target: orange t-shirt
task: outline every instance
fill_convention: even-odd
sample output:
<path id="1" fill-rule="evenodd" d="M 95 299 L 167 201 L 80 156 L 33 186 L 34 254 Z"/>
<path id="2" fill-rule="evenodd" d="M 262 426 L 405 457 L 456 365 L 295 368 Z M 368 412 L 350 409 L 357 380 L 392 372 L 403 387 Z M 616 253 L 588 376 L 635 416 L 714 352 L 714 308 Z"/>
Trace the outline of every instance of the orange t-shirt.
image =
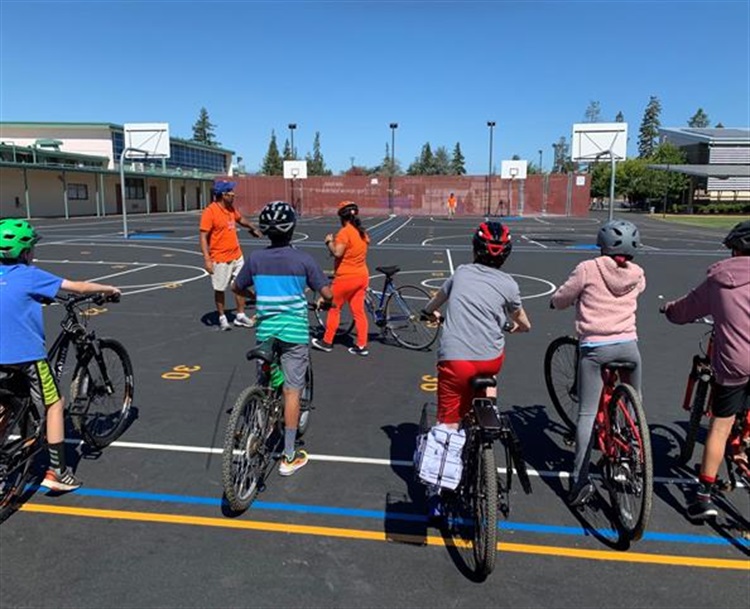
<path id="1" fill-rule="evenodd" d="M 368 235 L 363 239 L 360 235 L 358 230 L 351 224 L 347 224 L 339 230 L 335 238 L 335 244 L 344 244 L 345 248 L 344 254 L 341 258 L 337 258 L 334 267 L 336 277 L 345 276 L 369 276 L 369 271 L 366 262 L 366 258 L 369 241 Z"/>
<path id="2" fill-rule="evenodd" d="M 447 204 L 449 208 L 455 208 L 457 205 L 457 200 L 454 196 L 450 196 L 448 199 Z"/>
<path id="3" fill-rule="evenodd" d="M 218 202 L 212 202 L 202 213 L 200 224 L 200 232 L 208 232 L 209 255 L 213 261 L 222 263 L 236 260 L 242 257 L 242 252 L 236 232 L 236 222 L 242 218 L 237 209 L 228 209 Z"/>

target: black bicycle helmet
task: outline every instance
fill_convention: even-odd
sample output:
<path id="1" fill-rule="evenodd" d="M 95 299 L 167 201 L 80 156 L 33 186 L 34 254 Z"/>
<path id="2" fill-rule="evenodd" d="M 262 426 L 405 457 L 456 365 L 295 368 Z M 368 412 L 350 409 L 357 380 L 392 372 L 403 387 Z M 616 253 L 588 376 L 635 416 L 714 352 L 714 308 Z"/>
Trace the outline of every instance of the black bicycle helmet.
<path id="1" fill-rule="evenodd" d="M 598 231 L 596 244 L 600 248 L 603 255 L 614 256 L 618 255 L 634 257 L 637 249 L 640 245 L 639 229 L 631 222 L 622 220 L 613 220 L 604 224 Z"/>
<path id="2" fill-rule="evenodd" d="M 512 242 L 509 228 L 498 222 L 483 222 L 474 233 L 473 240 L 473 249 L 475 257 L 479 262 L 488 266 L 499 268 L 503 264 L 510 254 L 512 249 Z"/>
<path id="3" fill-rule="evenodd" d="M 296 213 L 293 207 L 289 203 L 282 201 L 274 201 L 267 204 L 261 211 L 259 217 L 259 228 L 262 233 L 270 238 L 279 237 L 291 237 L 294 231 L 296 224 Z"/>
<path id="4" fill-rule="evenodd" d="M 750 253 L 750 220 L 742 222 L 735 225 L 724 239 L 723 244 L 728 248 L 746 254 Z"/>

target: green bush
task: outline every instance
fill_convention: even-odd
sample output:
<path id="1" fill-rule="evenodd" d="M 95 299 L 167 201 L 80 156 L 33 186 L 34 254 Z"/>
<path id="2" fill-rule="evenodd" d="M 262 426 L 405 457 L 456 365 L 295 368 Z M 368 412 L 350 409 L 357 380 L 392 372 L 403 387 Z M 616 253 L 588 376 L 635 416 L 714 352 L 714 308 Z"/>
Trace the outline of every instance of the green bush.
<path id="1" fill-rule="evenodd" d="M 701 206 L 701 207 L 695 211 L 702 214 L 716 214 L 720 215 L 727 214 L 750 214 L 750 202 L 733 202 L 731 203 L 712 203 Z"/>

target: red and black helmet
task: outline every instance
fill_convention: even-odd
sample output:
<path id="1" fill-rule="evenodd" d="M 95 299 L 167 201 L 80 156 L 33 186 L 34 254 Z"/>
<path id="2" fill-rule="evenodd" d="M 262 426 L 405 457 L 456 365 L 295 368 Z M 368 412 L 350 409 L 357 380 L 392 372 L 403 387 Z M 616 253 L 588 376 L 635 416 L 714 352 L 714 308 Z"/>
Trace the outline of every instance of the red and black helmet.
<path id="1" fill-rule="evenodd" d="M 512 242 L 509 228 L 498 222 L 483 222 L 474 233 L 473 240 L 473 249 L 475 257 L 477 261 L 488 266 L 499 268 L 503 264 L 510 254 L 512 249 Z"/>

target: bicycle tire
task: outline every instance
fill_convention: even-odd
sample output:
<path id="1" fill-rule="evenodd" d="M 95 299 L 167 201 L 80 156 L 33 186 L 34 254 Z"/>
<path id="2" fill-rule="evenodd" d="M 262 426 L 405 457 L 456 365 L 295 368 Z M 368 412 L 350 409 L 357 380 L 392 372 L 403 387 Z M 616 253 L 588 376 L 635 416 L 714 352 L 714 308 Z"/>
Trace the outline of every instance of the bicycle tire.
<path id="1" fill-rule="evenodd" d="M 10 423 L 3 433 L 2 444 L 0 448 L 0 524 L 17 510 L 17 500 L 23 494 L 29 475 L 34 455 L 43 441 L 43 428 L 39 414 L 34 406 L 30 404 L 23 406 L 16 404 L 7 409 L 23 407 L 27 409 L 20 418 Z M 36 439 L 28 446 L 23 445 L 33 437 Z M 13 416 L 13 412 L 8 412 L 6 416 Z"/>
<path id="2" fill-rule="evenodd" d="M 411 350 L 421 350 L 426 349 L 434 343 L 438 335 L 440 327 L 438 323 L 420 319 L 421 311 L 431 298 L 427 291 L 417 286 L 411 285 L 403 285 L 390 293 L 385 304 L 385 326 L 399 345 Z"/>
<path id="3" fill-rule="evenodd" d="M 269 458 L 266 448 L 269 409 L 267 403 L 268 396 L 263 388 L 256 386 L 249 386 L 242 391 L 232 409 L 225 435 L 222 458 L 222 483 L 225 496 L 230 507 L 237 513 L 246 510 L 255 498 L 261 485 Z"/>
<path id="4" fill-rule="evenodd" d="M 577 391 L 578 342 L 575 338 L 568 336 L 561 336 L 552 341 L 547 348 L 544 359 L 544 371 L 545 383 L 552 403 L 559 417 L 571 433 L 575 432 L 579 405 Z"/>
<path id="5" fill-rule="evenodd" d="M 473 550 L 475 562 L 475 573 L 479 579 L 485 579 L 494 569 L 497 550 L 497 517 L 498 503 L 497 472 L 492 445 L 481 448 L 478 455 L 476 477 L 476 485 L 474 491 L 473 511 L 474 525 Z"/>
<path id="6" fill-rule="evenodd" d="M 702 418 L 705 412 L 709 386 L 708 383 L 699 379 L 695 383 L 694 388 L 693 399 L 691 405 L 690 414 L 685 442 L 682 446 L 680 454 L 680 463 L 687 464 L 692 457 L 701 423 Z"/>
<path id="7" fill-rule="evenodd" d="M 306 372 L 305 379 L 305 387 L 301 390 L 300 397 L 300 415 L 297 434 L 297 437 L 301 437 L 305 434 L 309 427 L 311 411 L 313 407 L 314 381 L 313 372 L 311 362 L 309 362 Z"/>
<path id="8" fill-rule="evenodd" d="M 69 411 L 74 427 L 81 435 L 87 444 L 98 449 L 104 448 L 120 437 L 128 423 L 134 392 L 133 367 L 127 350 L 119 341 L 107 338 L 98 339 L 107 374 L 113 388 L 113 393 L 108 395 L 93 351 L 88 357 L 74 372 L 70 390 L 72 407 Z M 86 402 L 85 407 L 79 407 L 79 402 L 85 398 Z"/>
<path id="9" fill-rule="evenodd" d="M 342 337 L 351 334 L 355 325 L 350 306 L 347 304 L 340 308 L 340 318 L 339 325 L 335 333 L 335 337 Z M 314 311 L 315 317 L 318 325 L 317 332 L 322 337 L 325 332 L 328 312 L 317 308 Z"/>
<path id="10" fill-rule="evenodd" d="M 607 448 L 613 451 L 610 459 L 605 467 L 605 475 L 612 502 L 620 529 L 630 541 L 636 541 L 641 538 L 649 522 L 653 498 L 653 467 L 649 429 L 640 398 L 633 387 L 622 382 L 614 388 L 612 396 L 607 406 L 613 444 Z M 628 454 L 621 452 L 624 447 L 628 448 Z M 632 450 L 637 453 L 634 459 Z"/>

